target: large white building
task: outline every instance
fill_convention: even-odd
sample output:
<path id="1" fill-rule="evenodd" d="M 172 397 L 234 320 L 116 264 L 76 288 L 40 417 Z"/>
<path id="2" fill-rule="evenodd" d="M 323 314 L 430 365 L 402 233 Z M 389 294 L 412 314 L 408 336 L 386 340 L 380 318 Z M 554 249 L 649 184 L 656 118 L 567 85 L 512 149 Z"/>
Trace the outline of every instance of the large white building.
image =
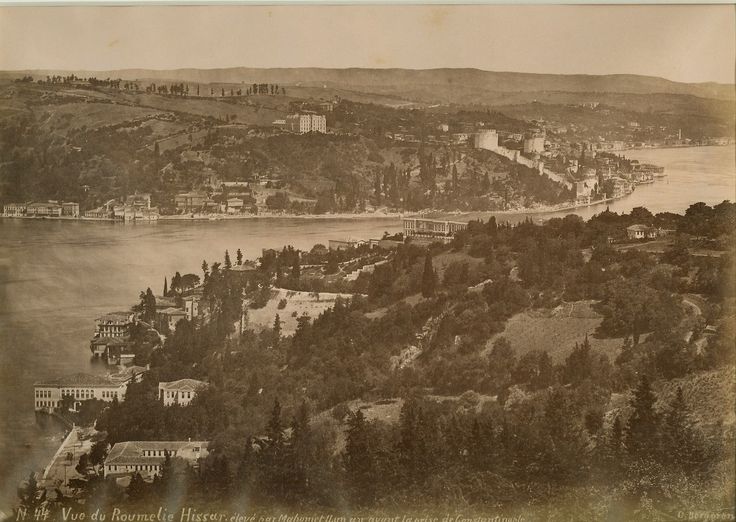
<path id="1" fill-rule="evenodd" d="M 34 383 L 34 410 L 39 411 L 51 412 L 56 408 L 60 408 L 63 398 L 70 397 L 74 401 L 71 405 L 72 410 L 76 410 L 82 401 L 95 399 L 111 403 L 115 398 L 120 401 L 124 400 L 128 384 L 134 381 L 139 382 L 147 368 L 139 366 L 130 366 L 117 373 L 111 374 L 105 376 L 79 373 L 45 381 Z"/>
<path id="2" fill-rule="evenodd" d="M 286 117 L 286 129 L 295 132 L 302 134 L 312 132 L 326 133 L 326 116 L 312 113 L 297 113 Z"/>
<path id="3" fill-rule="evenodd" d="M 183 459 L 194 466 L 198 466 L 201 460 L 207 456 L 209 442 L 205 441 L 128 441 L 116 443 L 111 449 L 104 463 L 104 476 L 109 477 L 121 477 L 138 473 L 145 479 L 151 480 L 159 472 L 167 457 Z"/>
<path id="4" fill-rule="evenodd" d="M 158 387 L 159 391 L 159 399 L 163 401 L 164 406 L 178 405 L 183 406 L 188 405 L 199 392 L 209 385 L 205 382 L 193 379 L 180 379 L 180 380 L 169 382 L 160 382 Z"/>
<path id="5" fill-rule="evenodd" d="M 403 228 L 405 237 L 428 241 L 447 243 L 451 241 L 456 233 L 467 228 L 466 222 L 407 217 L 409 218 L 403 218 Z"/>
<path id="6" fill-rule="evenodd" d="M 27 204 L 23 203 L 9 203 L 4 205 L 4 215 L 9 216 L 22 216 L 26 214 Z"/>

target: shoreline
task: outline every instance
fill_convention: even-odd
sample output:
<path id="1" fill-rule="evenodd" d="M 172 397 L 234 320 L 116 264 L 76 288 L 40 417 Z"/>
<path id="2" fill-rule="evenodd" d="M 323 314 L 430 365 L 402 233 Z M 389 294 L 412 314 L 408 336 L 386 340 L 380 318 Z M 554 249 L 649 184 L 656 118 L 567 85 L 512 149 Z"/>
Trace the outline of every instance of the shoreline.
<path id="1" fill-rule="evenodd" d="M 219 214 L 160 215 L 158 219 L 153 220 L 147 219 L 125 221 L 113 218 L 106 218 L 58 216 L 20 216 L 0 214 L 0 218 L 103 223 L 138 224 L 152 224 L 160 221 L 173 222 L 236 221 L 256 219 L 324 220 L 335 220 L 392 219 L 397 220 L 407 216 L 420 216 L 428 214 L 433 214 L 443 216 L 458 216 L 481 213 L 486 214 L 504 215 L 508 216 L 565 212 L 619 200 L 625 198 L 631 194 L 627 194 L 616 198 L 608 198 L 580 205 L 572 203 L 562 203 L 561 206 L 547 205 L 499 210 L 460 211 L 456 210 L 425 209 L 414 212 L 371 212 L 349 213 L 313 214 L 299 214 L 277 213 L 233 215 Z M 733 147 L 733 144 L 713 145 L 673 145 L 614 149 L 604 152 L 619 153 L 637 151 Z"/>
<path id="2" fill-rule="evenodd" d="M 621 149 L 616 149 L 604 150 L 600 152 L 617 152 L 634 151 L 657 150 L 677 149 L 692 148 L 699 148 L 722 147 L 726 147 L 733 146 L 736 144 L 731 143 L 727 144 L 719 144 L 697 145 L 671 145 L 653 146 L 633 147 L 629 147 Z"/>

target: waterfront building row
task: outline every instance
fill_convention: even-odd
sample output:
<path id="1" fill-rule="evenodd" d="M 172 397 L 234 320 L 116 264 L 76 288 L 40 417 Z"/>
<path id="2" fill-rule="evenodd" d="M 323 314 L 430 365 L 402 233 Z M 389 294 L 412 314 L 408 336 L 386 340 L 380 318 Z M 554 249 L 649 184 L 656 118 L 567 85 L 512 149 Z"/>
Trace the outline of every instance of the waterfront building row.
<path id="1" fill-rule="evenodd" d="M 60 217 L 64 216 L 76 218 L 79 217 L 79 204 L 75 202 L 68 202 L 49 201 L 45 202 L 15 203 L 4 204 L 3 211 L 4 216 L 21 217 L 27 216 L 30 217 Z"/>

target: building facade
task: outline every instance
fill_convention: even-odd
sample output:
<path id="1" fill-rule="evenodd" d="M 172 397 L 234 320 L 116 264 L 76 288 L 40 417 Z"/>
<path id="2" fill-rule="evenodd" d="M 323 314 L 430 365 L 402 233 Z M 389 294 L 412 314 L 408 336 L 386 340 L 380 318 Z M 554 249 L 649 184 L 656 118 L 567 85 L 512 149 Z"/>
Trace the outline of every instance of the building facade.
<path id="1" fill-rule="evenodd" d="M 62 214 L 62 206 L 57 203 L 52 202 L 40 203 L 32 203 L 26 206 L 26 215 L 30 216 L 45 217 L 60 217 Z"/>
<path id="2" fill-rule="evenodd" d="M 122 312 L 114 312 L 106 314 L 96 319 L 95 337 L 106 337 L 115 338 L 128 336 L 130 332 L 130 328 L 136 323 L 135 314 L 132 312 L 120 311 Z"/>
<path id="3" fill-rule="evenodd" d="M 77 410 L 82 401 L 94 399 L 109 402 L 116 399 L 120 401 L 124 400 L 128 383 L 133 382 L 139 382 L 147 368 L 138 366 L 132 366 L 124 369 L 117 373 L 108 374 L 104 376 L 80 373 L 40 382 L 34 383 L 34 410 L 39 411 L 51 412 L 55 409 L 61 407 L 65 398 L 69 397 L 72 410 Z"/>
<path id="4" fill-rule="evenodd" d="M 465 230 L 468 227 L 466 222 L 427 219 L 421 218 L 403 218 L 403 228 L 405 237 L 447 243 L 451 241 L 457 232 Z"/>
<path id="5" fill-rule="evenodd" d="M 293 132 L 297 132 L 301 134 L 312 132 L 326 133 L 326 116 L 312 113 L 298 113 L 296 114 L 288 115 L 285 121 L 286 129 Z"/>
<path id="6" fill-rule="evenodd" d="M 26 213 L 27 205 L 24 203 L 11 203 L 4 205 L 3 212 L 5 216 L 24 216 Z"/>
<path id="7" fill-rule="evenodd" d="M 167 457 L 183 459 L 197 469 L 201 460 L 208 455 L 208 441 L 127 441 L 117 443 L 112 447 L 105 460 L 104 467 L 104 476 L 109 477 L 122 477 L 139 473 L 145 480 L 150 480 L 159 473 Z"/>
<path id="8" fill-rule="evenodd" d="M 159 399 L 163 402 L 164 406 L 168 406 L 177 405 L 184 406 L 188 405 L 197 394 L 200 391 L 209 385 L 205 382 L 193 379 L 180 379 L 180 380 L 169 382 L 160 382 L 158 387 L 159 391 Z"/>
<path id="9" fill-rule="evenodd" d="M 61 206 L 62 210 L 61 215 L 76 218 L 80 216 L 80 211 L 79 204 L 74 202 L 63 202 Z"/>

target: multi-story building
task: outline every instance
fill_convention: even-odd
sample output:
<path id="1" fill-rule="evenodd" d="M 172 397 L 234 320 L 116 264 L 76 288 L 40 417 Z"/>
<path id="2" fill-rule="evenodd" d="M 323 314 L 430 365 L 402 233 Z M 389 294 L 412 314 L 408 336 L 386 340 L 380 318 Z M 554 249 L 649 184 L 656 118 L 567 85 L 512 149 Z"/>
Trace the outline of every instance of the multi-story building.
<path id="1" fill-rule="evenodd" d="M 200 390 L 201 391 L 209 385 L 205 382 L 193 379 L 180 379 L 180 380 L 169 382 L 160 382 L 158 387 L 159 391 L 159 398 L 165 406 L 177 405 L 184 406 L 188 405 Z"/>
<path id="2" fill-rule="evenodd" d="M 61 206 L 62 207 L 61 211 L 61 215 L 66 216 L 77 218 L 80 214 L 79 204 L 75 202 L 63 202 Z"/>
<path id="3" fill-rule="evenodd" d="M 415 239 L 434 242 L 435 241 L 446 243 L 450 242 L 456 233 L 467 228 L 467 223 L 465 222 L 442 220 L 438 220 L 410 217 L 408 218 L 403 218 L 403 228 L 405 237 Z"/>
<path id="4" fill-rule="evenodd" d="M 57 408 L 61 407 L 65 398 L 69 397 L 70 406 L 75 412 L 83 401 L 95 399 L 110 402 L 116 399 L 120 401 L 124 400 L 128 384 L 132 382 L 139 382 L 147 368 L 139 366 L 132 366 L 124 369 L 119 372 L 103 376 L 83 373 L 79 373 L 39 382 L 34 384 L 34 407 L 36 411 L 43 411 L 50 412 Z"/>
<path id="5" fill-rule="evenodd" d="M 313 113 L 306 112 L 289 115 L 286 118 L 285 122 L 286 124 L 285 128 L 290 131 L 302 134 L 310 132 L 315 132 L 326 133 L 326 118 L 324 115 L 320 115 Z"/>
<path id="6" fill-rule="evenodd" d="M 119 341 L 126 341 L 130 334 L 131 327 L 136 323 L 135 314 L 131 312 L 113 312 L 102 316 L 96 319 L 95 333 L 90 341 L 90 349 L 95 357 L 108 357 L 110 347 Z M 117 353 L 121 353 L 126 350 L 121 350 L 118 342 L 117 349 Z"/>
<path id="7" fill-rule="evenodd" d="M 199 465 L 200 461 L 208 455 L 208 441 L 127 441 L 117 443 L 111 448 L 105 460 L 104 467 L 104 476 L 109 477 L 118 477 L 139 473 L 145 480 L 151 480 L 159 472 L 167 457 L 184 459 L 196 469 Z"/>
<path id="8" fill-rule="evenodd" d="M 128 336 L 130 332 L 130 328 L 135 324 L 136 321 L 134 312 L 120 311 L 122 312 L 114 312 L 106 314 L 96 319 L 95 337 L 111 337 L 111 338 Z"/>
<path id="9" fill-rule="evenodd" d="M 26 215 L 42 217 L 60 217 L 62 213 L 62 206 L 54 202 L 40 202 L 27 205 L 26 211 Z"/>
<path id="10" fill-rule="evenodd" d="M 5 204 L 3 209 L 5 216 L 22 216 L 26 214 L 27 204 L 23 203 L 8 203 L 10 204 Z"/>

